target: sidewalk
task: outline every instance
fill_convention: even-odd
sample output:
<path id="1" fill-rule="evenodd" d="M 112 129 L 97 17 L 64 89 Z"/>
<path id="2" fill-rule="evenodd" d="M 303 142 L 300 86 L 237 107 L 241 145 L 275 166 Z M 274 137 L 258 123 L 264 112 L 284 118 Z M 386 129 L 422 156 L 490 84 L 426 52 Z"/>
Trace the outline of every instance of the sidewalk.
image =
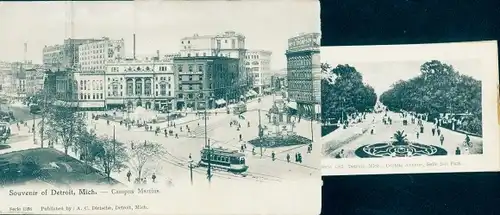
<path id="1" fill-rule="evenodd" d="M 367 116 L 365 120 L 359 123 L 355 124 L 351 124 L 346 128 L 340 127 L 326 136 L 322 137 L 322 149 L 323 155 L 328 155 L 335 151 L 347 143 L 351 142 L 360 137 L 368 131 L 372 125 L 371 118 Z"/>

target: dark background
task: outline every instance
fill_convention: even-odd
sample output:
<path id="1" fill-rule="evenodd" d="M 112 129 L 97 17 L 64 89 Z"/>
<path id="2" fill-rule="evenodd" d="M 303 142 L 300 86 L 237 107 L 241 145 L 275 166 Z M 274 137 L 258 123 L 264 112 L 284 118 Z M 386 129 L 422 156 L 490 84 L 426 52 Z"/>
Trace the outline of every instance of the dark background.
<path id="1" fill-rule="evenodd" d="M 433 1 L 417 0 L 321 0 L 321 14 L 322 46 L 355 45 L 406 44 L 448 42 L 489 40 L 498 40 L 500 36 L 500 0 L 437 0 Z M 355 214 L 400 215 L 428 215 L 433 214 L 450 215 L 496 215 L 500 214 L 500 173 L 449 173 L 447 174 L 413 174 L 395 175 L 341 176 L 323 177 L 322 214 L 348 215 Z"/>

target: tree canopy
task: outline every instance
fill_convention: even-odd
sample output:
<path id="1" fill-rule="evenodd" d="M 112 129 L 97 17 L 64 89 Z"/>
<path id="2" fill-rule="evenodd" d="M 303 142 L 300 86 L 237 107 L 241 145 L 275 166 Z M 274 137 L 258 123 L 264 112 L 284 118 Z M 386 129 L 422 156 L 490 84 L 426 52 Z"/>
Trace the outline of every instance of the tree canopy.
<path id="1" fill-rule="evenodd" d="M 354 67 L 347 65 L 339 65 L 333 69 L 327 64 L 323 64 L 321 67 L 323 71 L 323 77 L 321 85 L 322 89 L 322 109 L 323 119 L 327 120 L 334 119 L 340 119 L 343 114 L 349 114 L 357 112 L 363 112 L 371 109 L 375 106 L 377 99 L 377 95 L 372 87 L 363 83 L 363 76 Z"/>
<path id="2" fill-rule="evenodd" d="M 482 112 L 481 103 L 482 98 L 481 91 L 481 81 L 475 79 L 469 76 L 461 74 L 450 65 L 441 62 L 436 60 L 432 60 L 423 64 L 420 68 L 420 75 L 405 81 L 400 81 L 394 84 L 391 89 L 383 93 L 380 97 L 380 101 L 391 110 L 396 111 L 402 110 L 420 113 L 427 113 L 432 118 L 439 117 L 439 114 L 463 114 L 467 113 L 473 116 L 463 125 L 469 130 L 479 131 L 481 126 L 481 116 Z"/>

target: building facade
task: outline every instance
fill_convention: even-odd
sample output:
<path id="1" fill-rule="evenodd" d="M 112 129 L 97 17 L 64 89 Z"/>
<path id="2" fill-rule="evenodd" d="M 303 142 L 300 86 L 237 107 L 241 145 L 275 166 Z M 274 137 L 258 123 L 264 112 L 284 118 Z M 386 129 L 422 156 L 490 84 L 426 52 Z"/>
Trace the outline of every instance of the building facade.
<path id="1" fill-rule="evenodd" d="M 247 72 L 251 76 L 250 81 L 252 85 L 253 90 L 257 92 L 258 94 L 262 95 L 263 91 L 265 87 L 265 76 L 269 76 L 271 72 L 271 60 L 272 52 L 264 50 L 247 50 L 245 58 L 245 64 Z"/>
<path id="2" fill-rule="evenodd" d="M 318 111 L 321 98 L 320 91 L 321 74 L 320 63 L 320 33 L 307 33 L 288 39 L 288 50 L 286 51 L 287 63 L 287 81 L 288 86 L 287 90 L 289 99 L 297 104 L 297 109 L 299 114 L 304 115 L 317 116 Z"/>
<path id="3" fill-rule="evenodd" d="M 30 68 L 26 69 L 26 74 L 27 76 L 25 82 L 25 90 L 27 95 L 32 95 L 42 90 L 44 85 L 44 81 L 45 73 L 43 68 L 41 65 L 37 65 Z"/>
<path id="4" fill-rule="evenodd" d="M 100 40 L 98 39 L 75 39 L 69 38 L 64 40 L 63 44 L 60 44 L 49 46 L 46 45 L 43 49 L 43 62 L 44 66 L 48 68 L 52 67 L 69 68 L 73 68 L 79 64 L 79 46 L 83 44 L 95 42 Z"/>
<path id="5" fill-rule="evenodd" d="M 119 40 L 112 40 L 108 38 L 102 38 L 104 39 L 97 40 L 93 42 L 83 44 L 78 47 L 78 70 L 82 72 L 102 72 L 106 70 L 106 65 L 109 60 L 113 60 L 120 59 L 124 58 L 125 52 L 125 44 L 123 39 Z"/>
<path id="6" fill-rule="evenodd" d="M 240 98 L 244 91 L 239 90 L 240 86 L 238 81 L 240 73 L 239 69 L 240 61 L 238 58 L 234 58 L 211 56 L 190 56 L 188 57 L 180 57 L 174 58 L 175 75 L 176 83 L 176 109 L 179 110 L 191 109 L 198 110 L 206 108 L 213 108 L 225 105 L 230 102 L 234 102 Z"/>
<path id="7" fill-rule="evenodd" d="M 250 78 L 245 67 L 245 58 L 246 54 L 245 43 L 245 36 L 233 31 L 227 31 L 216 35 L 201 35 L 195 34 L 192 36 L 182 38 L 180 42 L 180 53 L 181 57 L 222 57 L 238 59 L 238 71 L 239 73 L 237 82 L 241 90 L 245 92 L 248 91 L 251 86 L 249 82 Z"/>
<path id="8" fill-rule="evenodd" d="M 156 109 L 173 110 L 175 103 L 175 82 L 173 64 L 173 59 L 169 58 L 164 58 L 160 60 L 147 59 L 139 60 L 128 60 L 124 59 L 108 60 L 107 67 L 104 76 L 104 84 L 103 93 L 105 100 L 105 104 L 106 108 L 122 107 L 133 108 L 138 106 L 142 106 L 148 109 Z"/>

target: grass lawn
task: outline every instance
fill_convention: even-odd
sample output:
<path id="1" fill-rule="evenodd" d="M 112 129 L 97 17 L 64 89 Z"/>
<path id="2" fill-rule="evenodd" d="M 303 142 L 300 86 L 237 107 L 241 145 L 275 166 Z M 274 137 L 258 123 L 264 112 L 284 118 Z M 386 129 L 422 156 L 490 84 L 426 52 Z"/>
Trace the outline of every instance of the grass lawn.
<path id="1" fill-rule="evenodd" d="M 3 172 L 0 173 L 0 185 L 6 185 L 21 184 L 39 180 L 56 186 L 82 184 L 118 184 L 119 182 L 113 179 L 108 180 L 104 174 L 90 167 L 86 167 L 84 163 L 65 154 L 57 150 L 49 148 L 38 148 L 9 153 L 0 155 L 0 168 Z"/>

